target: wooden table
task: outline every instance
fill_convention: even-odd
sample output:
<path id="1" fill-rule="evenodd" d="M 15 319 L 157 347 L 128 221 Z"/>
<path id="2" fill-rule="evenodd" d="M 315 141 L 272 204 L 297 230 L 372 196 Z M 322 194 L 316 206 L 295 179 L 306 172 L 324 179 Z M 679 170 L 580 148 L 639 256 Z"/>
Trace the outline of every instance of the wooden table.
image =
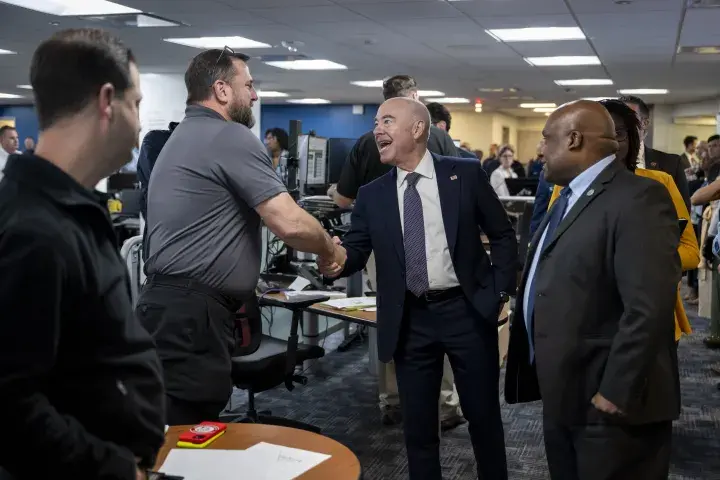
<path id="1" fill-rule="evenodd" d="M 271 425 L 251 424 L 241 424 L 228 424 L 227 433 L 205 448 L 212 449 L 243 450 L 261 442 L 306 450 L 329 455 L 332 457 L 297 478 L 303 480 L 358 480 L 362 477 L 360 463 L 355 454 L 345 446 L 334 440 L 324 436 L 303 430 Z M 161 467 L 170 450 L 175 447 L 179 434 L 192 427 L 191 425 L 170 427 L 166 435 L 166 441 L 159 454 L 155 467 L 155 471 L 161 471 Z M 242 472 L 238 472 L 238 478 L 242 478 Z"/>
<path id="2" fill-rule="evenodd" d="M 329 316 L 333 318 L 365 325 L 373 327 L 377 327 L 376 311 L 365 311 L 361 310 L 343 311 L 322 303 L 316 303 L 307 308 L 306 310 L 312 313 Z"/>

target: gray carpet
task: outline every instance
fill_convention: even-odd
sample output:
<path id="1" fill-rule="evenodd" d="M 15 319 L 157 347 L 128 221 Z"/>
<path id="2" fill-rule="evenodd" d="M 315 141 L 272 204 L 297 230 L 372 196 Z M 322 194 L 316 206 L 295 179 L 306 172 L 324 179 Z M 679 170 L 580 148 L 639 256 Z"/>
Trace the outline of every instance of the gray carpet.
<path id="1" fill-rule="evenodd" d="M 342 340 L 337 333 L 328 337 L 325 347 L 328 353 L 320 362 L 321 372 L 309 375 L 309 385 L 297 387 L 292 393 L 280 388 L 257 395 L 257 409 L 271 409 L 273 414 L 304 421 L 321 427 L 324 434 L 344 444 L 356 453 L 363 467 L 365 480 L 394 480 L 407 479 L 407 468 L 401 429 L 397 427 L 383 427 L 379 421 L 375 378 L 368 371 L 367 346 L 356 346 L 344 353 L 336 352 L 335 347 Z M 692 316 L 691 321 L 696 333 L 681 342 L 679 353 L 683 400 L 682 416 L 675 426 L 671 480 L 720 480 L 720 391 L 715 387 L 720 378 L 714 376 L 709 367 L 720 362 L 720 353 L 706 349 L 701 341 L 708 328 L 708 320 Z M 548 479 L 543 446 L 539 404 L 512 406 L 502 404 L 510 480 Z M 462 426 L 442 436 L 441 455 L 444 479 L 465 480 L 476 479 L 473 455 L 466 426 Z M 233 398 L 233 410 L 242 411 L 246 401 L 243 392 L 236 391 Z"/>

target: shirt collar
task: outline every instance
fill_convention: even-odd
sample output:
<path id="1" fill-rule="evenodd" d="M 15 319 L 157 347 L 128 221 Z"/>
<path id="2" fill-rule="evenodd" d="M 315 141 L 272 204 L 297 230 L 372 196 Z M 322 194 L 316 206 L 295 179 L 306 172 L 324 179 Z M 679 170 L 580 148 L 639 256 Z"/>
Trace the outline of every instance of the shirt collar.
<path id="1" fill-rule="evenodd" d="M 600 173 L 616 158 L 614 154 L 604 158 L 585 170 L 570 182 L 569 186 L 573 193 L 573 195 L 581 196 L 595 180 Z"/>
<path id="2" fill-rule="evenodd" d="M 432 155 L 427 149 L 424 155 L 420 162 L 415 169 L 413 173 L 417 173 L 426 178 L 433 179 L 435 171 Z M 400 168 L 396 167 L 397 175 L 397 184 L 398 186 L 402 185 L 406 178 L 409 172 Z"/>
<path id="3" fill-rule="evenodd" d="M 224 117 L 219 113 L 214 110 L 201 105 L 194 104 L 186 106 L 185 114 L 186 118 L 199 117 L 214 118 L 226 121 Z"/>

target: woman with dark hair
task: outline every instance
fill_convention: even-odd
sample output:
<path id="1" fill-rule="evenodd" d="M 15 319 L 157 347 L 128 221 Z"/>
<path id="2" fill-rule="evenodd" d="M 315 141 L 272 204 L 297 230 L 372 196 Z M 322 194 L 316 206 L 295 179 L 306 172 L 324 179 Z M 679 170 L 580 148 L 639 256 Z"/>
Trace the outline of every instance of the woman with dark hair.
<path id="1" fill-rule="evenodd" d="M 687 220 L 678 247 L 683 271 L 697 269 L 700 260 L 699 249 L 696 236 L 692 227 L 688 210 L 680 193 L 672 177 L 665 172 L 640 168 L 636 168 L 638 155 L 641 143 L 640 136 L 640 123 L 634 111 L 621 101 L 607 99 L 600 102 L 610 114 L 615 124 L 615 134 L 619 147 L 615 160 L 622 162 L 626 167 L 637 175 L 653 179 L 665 185 L 676 208 L 678 218 Z M 675 310 L 675 340 L 679 341 L 683 333 L 688 335 L 692 332 L 678 288 Z M 561 187 L 555 186 L 550 202 L 550 206 L 559 195 Z M 638 245 L 638 254 L 642 254 L 642 245 Z"/>

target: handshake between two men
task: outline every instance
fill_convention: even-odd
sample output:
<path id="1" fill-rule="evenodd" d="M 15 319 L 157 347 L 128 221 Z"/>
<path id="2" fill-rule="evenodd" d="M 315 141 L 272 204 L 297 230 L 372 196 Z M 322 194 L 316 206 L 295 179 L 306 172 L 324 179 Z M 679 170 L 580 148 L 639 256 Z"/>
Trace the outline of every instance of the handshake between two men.
<path id="1" fill-rule="evenodd" d="M 341 240 L 336 236 L 332 238 L 333 246 L 331 255 L 326 256 L 318 255 L 317 264 L 320 272 L 325 276 L 331 278 L 338 277 L 344 268 L 347 258 L 347 253 L 345 248 L 341 244 Z"/>

